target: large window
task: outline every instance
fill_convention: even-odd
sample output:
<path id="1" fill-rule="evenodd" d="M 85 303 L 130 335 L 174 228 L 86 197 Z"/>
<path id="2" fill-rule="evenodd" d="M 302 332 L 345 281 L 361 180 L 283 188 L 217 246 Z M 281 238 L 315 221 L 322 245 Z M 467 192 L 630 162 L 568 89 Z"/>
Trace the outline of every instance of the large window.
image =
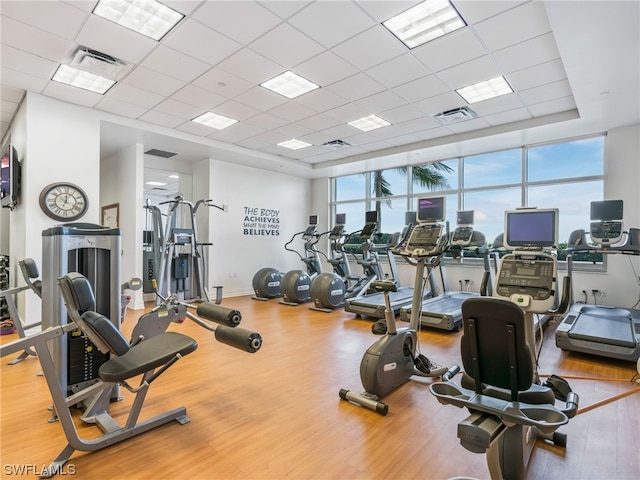
<path id="1" fill-rule="evenodd" d="M 604 173 L 604 135 L 532 146 L 446 160 L 434 163 L 383 170 L 335 178 L 333 182 L 333 212 L 347 212 L 347 229 L 359 230 L 363 226 L 352 222 L 364 220 L 364 210 L 378 210 L 380 233 L 387 234 L 402 230 L 406 210 L 415 210 L 417 197 L 446 195 L 447 218 L 453 230 L 456 221 L 455 210 L 474 210 L 474 228 L 484 234 L 489 246 L 504 229 L 504 211 L 522 207 L 559 208 L 559 250 L 563 249 L 571 232 L 579 228 L 589 229 L 589 202 L 603 199 Z"/>

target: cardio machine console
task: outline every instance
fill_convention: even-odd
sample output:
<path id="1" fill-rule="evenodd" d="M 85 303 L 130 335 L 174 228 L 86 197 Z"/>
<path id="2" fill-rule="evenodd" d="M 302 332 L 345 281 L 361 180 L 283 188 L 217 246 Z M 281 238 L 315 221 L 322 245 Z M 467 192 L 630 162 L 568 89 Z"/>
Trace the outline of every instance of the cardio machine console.
<path id="1" fill-rule="evenodd" d="M 552 257 L 541 255 L 533 258 L 506 257 L 502 259 L 500 270 L 498 274 L 496 293 L 499 296 L 510 298 L 514 296 L 529 296 L 534 301 L 553 301 L 556 272 L 556 263 Z"/>
<path id="2" fill-rule="evenodd" d="M 473 231 L 474 231 L 472 226 L 458 226 L 453 232 L 451 241 L 451 245 L 455 245 L 466 246 L 470 244 L 473 235 Z"/>
<path id="3" fill-rule="evenodd" d="M 433 255 L 438 249 L 438 247 L 442 233 L 443 226 L 439 224 L 418 224 L 413 229 L 402 254 L 406 255 L 423 256 Z"/>
<path id="4" fill-rule="evenodd" d="M 623 233 L 623 223 L 620 221 L 599 221 L 599 222 L 590 222 L 590 235 L 593 241 L 604 246 L 616 244 L 622 239 Z"/>

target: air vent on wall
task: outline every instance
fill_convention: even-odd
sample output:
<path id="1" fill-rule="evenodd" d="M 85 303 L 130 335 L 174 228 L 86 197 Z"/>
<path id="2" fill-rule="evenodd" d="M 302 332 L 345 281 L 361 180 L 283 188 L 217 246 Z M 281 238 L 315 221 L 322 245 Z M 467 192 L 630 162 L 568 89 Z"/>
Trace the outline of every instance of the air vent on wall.
<path id="1" fill-rule="evenodd" d="M 478 117 L 477 116 L 476 112 L 467 107 L 461 107 L 442 112 L 432 116 L 441 123 L 445 125 L 467 120 Z"/>
<path id="2" fill-rule="evenodd" d="M 328 148 L 334 150 L 351 147 L 352 146 L 348 143 L 342 140 L 338 139 L 330 141 L 329 141 L 322 144 L 323 147 Z"/>
<path id="3" fill-rule="evenodd" d="M 164 158 L 170 158 L 176 155 L 177 155 L 177 153 L 155 149 L 151 149 L 147 151 L 146 150 L 145 154 L 156 156 Z"/>
<path id="4" fill-rule="evenodd" d="M 70 62 L 71 66 L 87 70 L 100 75 L 115 79 L 122 72 L 126 65 L 123 61 L 104 53 L 95 50 L 80 46 L 76 50 Z"/>

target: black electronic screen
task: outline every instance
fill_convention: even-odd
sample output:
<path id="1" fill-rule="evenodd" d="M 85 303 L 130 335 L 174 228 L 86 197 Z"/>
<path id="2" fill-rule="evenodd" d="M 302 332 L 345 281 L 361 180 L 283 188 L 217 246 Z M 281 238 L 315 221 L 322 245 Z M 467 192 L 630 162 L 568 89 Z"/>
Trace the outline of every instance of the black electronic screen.
<path id="1" fill-rule="evenodd" d="M 367 211 L 365 214 L 365 223 L 369 224 L 370 223 L 377 223 L 378 219 L 377 211 L 373 210 L 375 211 Z"/>
<path id="2" fill-rule="evenodd" d="M 433 197 L 429 198 L 422 198 L 418 199 L 417 221 L 424 223 L 432 223 L 444 221 L 445 217 L 445 197 Z"/>
<path id="3" fill-rule="evenodd" d="M 346 223 L 346 214 L 344 213 L 337 213 L 336 216 L 335 224 L 338 225 L 345 225 Z"/>
<path id="4" fill-rule="evenodd" d="M 317 225 L 318 220 L 318 216 L 316 215 L 311 215 L 309 218 L 309 225 Z"/>
<path id="5" fill-rule="evenodd" d="M 376 224 L 374 223 L 367 223 L 364 227 L 360 233 L 360 237 L 363 239 L 367 239 L 371 237 L 375 232 L 376 228 Z"/>
<path id="6" fill-rule="evenodd" d="M 458 211 L 457 214 L 457 225 L 473 225 L 474 221 L 474 210 L 468 210 L 466 211 Z"/>
<path id="7" fill-rule="evenodd" d="M 416 222 L 416 212 L 414 211 L 408 211 L 406 212 L 405 213 L 405 225 L 415 224 Z"/>
<path id="8" fill-rule="evenodd" d="M 595 221 L 601 220 L 599 221 L 623 220 L 623 200 L 606 200 L 604 201 L 593 201 L 590 205 L 590 220 Z"/>
<path id="9" fill-rule="evenodd" d="M 509 249 L 516 249 L 519 247 L 552 247 L 557 245 L 558 227 L 558 209 L 546 209 L 542 210 L 534 209 L 526 210 L 507 211 L 505 214 L 505 246 Z"/>
<path id="10" fill-rule="evenodd" d="M 20 192 L 21 180 L 21 165 L 18 159 L 16 149 L 8 143 L 2 151 L 2 155 L 0 163 L 0 201 L 2 206 L 7 206 L 12 207 L 17 203 Z"/>

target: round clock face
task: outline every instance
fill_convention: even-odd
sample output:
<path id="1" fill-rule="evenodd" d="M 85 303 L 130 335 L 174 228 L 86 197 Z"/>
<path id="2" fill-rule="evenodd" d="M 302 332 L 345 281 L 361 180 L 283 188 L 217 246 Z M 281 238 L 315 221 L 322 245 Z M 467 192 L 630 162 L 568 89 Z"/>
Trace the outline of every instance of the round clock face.
<path id="1" fill-rule="evenodd" d="M 77 220 L 85 214 L 88 207 L 88 198 L 84 191 L 79 187 L 69 183 L 60 182 L 49 185 L 43 189 L 40 195 L 40 207 L 46 215 L 55 220 L 62 221 L 70 221 Z"/>

